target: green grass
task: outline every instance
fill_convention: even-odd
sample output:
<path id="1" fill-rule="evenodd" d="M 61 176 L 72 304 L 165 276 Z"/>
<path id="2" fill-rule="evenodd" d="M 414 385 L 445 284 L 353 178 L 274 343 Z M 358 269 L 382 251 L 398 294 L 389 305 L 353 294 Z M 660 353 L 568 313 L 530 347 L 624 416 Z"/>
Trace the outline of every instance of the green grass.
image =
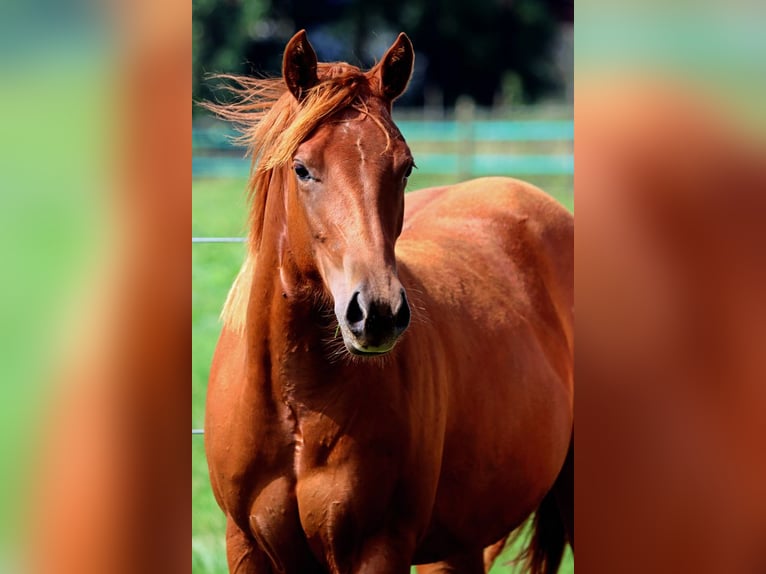
<path id="1" fill-rule="evenodd" d="M 244 246 L 240 244 L 197 244 L 192 246 L 192 428 L 203 427 L 205 396 L 209 366 L 220 329 L 218 317 L 222 304 L 244 256 Z M 224 539 L 225 525 L 224 516 L 214 500 L 209 484 L 202 436 L 192 436 L 192 572 L 196 574 L 225 574 L 227 570 Z M 244 182 L 237 180 L 194 181 L 192 233 L 196 236 L 235 236 L 244 234 L 245 222 Z"/>
<path id="2" fill-rule="evenodd" d="M 203 425 L 205 393 L 209 366 L 220 329 L 218 314 L 244 256 L 244 246 L 240 244 L 194 244 L 192 248 L 192 427 L 200 429 Z M 192 573 L 197 574 L 223 574 L 227 572 L 224 538 L 225 520 L 213 497 L 209 484 L 202 437 L 192 436 Z M 201 180 L 193 181 L 192 232 L 194 236 L 243 236 L 246 228 L 245 184 L 243 180 Z M 524 178 L 545 189 L 556 190 L 554 194 L 563 204 L 572 210 L 571 178 L 558 176 Z M 451 178 L 436 178 L 415 172 L 410 180 L 409 189 L 451 183 Z M 514 570 L 504 565 L 513 555 L 513 549 L 508 549 L 495 564 L 492 574 L 506 574 Z M 568 554 L 561 572 L 565 574 L 573 572 L 573 558 Z"/>

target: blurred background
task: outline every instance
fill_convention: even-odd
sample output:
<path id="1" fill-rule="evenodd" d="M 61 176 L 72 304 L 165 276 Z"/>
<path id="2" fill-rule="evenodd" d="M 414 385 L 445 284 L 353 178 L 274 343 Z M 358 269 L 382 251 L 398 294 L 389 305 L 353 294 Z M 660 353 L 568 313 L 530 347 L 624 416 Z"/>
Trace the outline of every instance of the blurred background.
<path id="1" fill-rule="evenodd" d="M 243 150 L 231 144 L 232 128 L 210 117 L 196 102 L 225 97 L 212 74 L 225 73 L 280 76 L 283 48 L 293 34 L 304 27 L 320 61 L 346 61 L 366 69 L 373 66 L 402 30 L 410 36 L 416 51 L 415 70 L 408 90 L 394 105 L 394 118 L 413 152 L 418 168 L 409 180 L 408 191 L 488 175 L 514 176 L 534 183 L 573 209 L 573 3 L 550 0 L 291 0 L 193 0 L 193 72 L 192 255 L 193 372 L 192 427 L 199 433 L 192 436 L 192 564 L 195 573 L 225 573 L 224 517 L 210 492 L 202 438 L 205 395 L 210 362 L 220 329 L 219 312 L 243 258 L 246 217 L 245 187 L 250 163 Z M 568 554 L 562 573 L 572 571 L 573 561 Z M 511 566 L 499 564 L 492 572 L 512 572 Z"/>
<path id="2" fill-rule="evenodd" d="M 196 0 L 193 4 L 193 61 L 195 98 L 213 97 L 212 86 L 204 82 L 204 72 L 223 71 L 278 75 L 281 69 L 282 52 L 287 41 L 298 30 L 305 28 L 320 58 L 326 61 L 343 61 L 369 68 L 383 53 L 400 31 L 406 31 L 416 47 L 418 65 L 409 90 L 398 102 L 405 106 L 453 107 L 460 96 L 468 95 L 485 107 L 540 103 L 545 100 L 571 103 L 573 5 L 552 0 L 499 0 L 468 2 L 457 0 L 394 0 L 317 0 L 272 1 Z"/>
<path id="3" fill-rule="evenodd" d="M 219 83 L 210 75 L 221 72 L 279 76 L 284 45 L 296 31 L 305 28 L 321 61 L 344 61 L 369 69 L 403 30 L 409 35 L 416 49 L 416 67 L 408 90 L 395 104 L 395 118 L 413 150 L 419 168 L 412 180 L 412 188 L 487 175 L 512 175 L 528 179 L 571 204 L 573 65 L 573 5 L 550 0 L 414 1 L 383 1 L 335 0 L 280 2 L 268 1 L 197 0 L 193 5 L 193 95 L 196 102 L 223 98 Z M 194 105 L 193 174 L 196 178 L 246 178 L 249 166 L 242 158 L 244 150 L 232 147 L 227 136 L 233 135 L 229 127 L 218 124 Z"/>

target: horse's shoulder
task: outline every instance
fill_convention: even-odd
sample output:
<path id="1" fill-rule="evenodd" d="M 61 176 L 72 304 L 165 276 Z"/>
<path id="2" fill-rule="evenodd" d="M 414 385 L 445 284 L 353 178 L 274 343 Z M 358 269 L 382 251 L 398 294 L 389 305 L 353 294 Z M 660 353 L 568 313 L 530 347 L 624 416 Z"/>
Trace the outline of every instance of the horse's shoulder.
<path id="1" fill-rule="evenodd" d="M 217 378 L 220 370 L 228 368 L 231 363 L 237 358 L 244 359 L 245 349 L 245 343 L 243 335 L 237 330 L 224 326 L 219 337 L 214 353 L 211 365 L 210 376 L 211 381 Z"/>

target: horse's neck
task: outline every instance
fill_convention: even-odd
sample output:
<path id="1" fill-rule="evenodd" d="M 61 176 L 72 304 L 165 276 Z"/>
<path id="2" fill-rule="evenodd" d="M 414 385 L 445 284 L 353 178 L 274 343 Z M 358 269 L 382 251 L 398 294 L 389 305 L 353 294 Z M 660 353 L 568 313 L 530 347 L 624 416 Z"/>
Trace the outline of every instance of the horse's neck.
<path id="1" fill-rule="evenodd" d="M 315 346 L 322 336 L 318 331 L 316 305 L 321 284 L 315 272 L 309 267 L 296 261 L 295 252 L 305 253 L 304 245 L 291 243 L 297 239 L 288 236 L 283 195 L 287 191 L 270 189 L 264 216 L 264 220 L 249 299 L 246 328 L 250 368 L 252 376 L 278 387 L 278 381 L 272 381 L 270 372 L 265 372 L 285 359 L 285 355 L 291 350 Z"/>

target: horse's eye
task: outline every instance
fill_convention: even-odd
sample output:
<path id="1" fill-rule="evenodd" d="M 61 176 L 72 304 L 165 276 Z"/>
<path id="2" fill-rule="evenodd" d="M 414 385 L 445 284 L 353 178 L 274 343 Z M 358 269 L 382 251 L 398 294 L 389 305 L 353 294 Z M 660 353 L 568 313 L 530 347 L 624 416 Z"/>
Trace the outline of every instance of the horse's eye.
<path id="1" fill-rule="evenodd" d="M 305 181 L 311 179 L 311 175 L 307 168 L 303 164 L 297 163 L 294 166 L 294 171 L 297 176 L 300 180 Z"/>
<path id="2" fill-rule="evenodd" d="M 414 166 L 415 165 L 411 163 L 408 167 L 404 175 L 404 179 L 405 179 L 409 178 L 412 172 Z"/>

